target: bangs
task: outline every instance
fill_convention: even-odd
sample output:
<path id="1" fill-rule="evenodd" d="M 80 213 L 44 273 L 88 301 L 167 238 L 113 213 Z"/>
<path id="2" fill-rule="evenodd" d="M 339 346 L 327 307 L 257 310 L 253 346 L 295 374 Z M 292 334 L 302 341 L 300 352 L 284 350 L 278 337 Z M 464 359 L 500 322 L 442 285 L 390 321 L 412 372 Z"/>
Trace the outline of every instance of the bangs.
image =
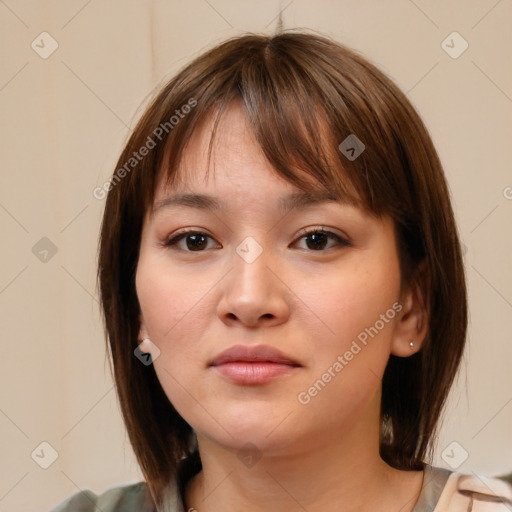
<path id="1" fill-rule="evenodd" d="M 365 155 L 366 150 L 353 162 L 343 154 L 338 147 L 348 136 L 362 131 L 348 121 L 356 115 L 351 114 L 340 93 L 331 82 L 317 79 L 323 75 L 319 69 L 315 81 L 303 65 L 271 44 L 268 48 L 255 48 L 253 57 L 244 55 L 236 62 L 225 63 L 221 55 L 217 64 L 227 66 L 225 70 L 216 69 L 210 80 L 204 80 L 193 89 L 187 88 L 188 96 L 176 94 L 170 112 L 180 108 L 192 95 L 197 101 L 197 105 L 184 121 L 179 123 L 168 136 L 157 167 L 154 188 L 145 208 L 151 207 L 157 186 L 174 187 L 178 182 L 185 183 L 187 176 L 179 171 L 183 154 L 191 137 L 206 124 L 212 121 L 208 152 L 208 174 L 211 161 L 212 149 L 221 119 L 234 101 L 242 106 L 247 116 L 248 125 L 269 163 L 281 177 L 304 191 L 315 189 L 327 191 L 339 201 L 362 209 L 378 218 L 384 212 L 376 202 L 368 178 L 368 159 L 376 160 L 371 154 Z M 306 62 L 307 66 L 319 65 L 313 62 Z"/>

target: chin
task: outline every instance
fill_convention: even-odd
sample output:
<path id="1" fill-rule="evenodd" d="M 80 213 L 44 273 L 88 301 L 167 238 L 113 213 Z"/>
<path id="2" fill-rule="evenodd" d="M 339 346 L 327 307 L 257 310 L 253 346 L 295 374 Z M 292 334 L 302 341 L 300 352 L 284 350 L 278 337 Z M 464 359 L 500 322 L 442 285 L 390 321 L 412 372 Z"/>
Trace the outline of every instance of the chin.
<path id="1" fill-rule="evenodd" d="M 212 414 L 219 422 L 213 420 L 196 427 L 196 432 L 228 450 L 237 453 L 253 449 L 258 452 L 267 455 L 277 454 L 286 451 L 290 445 L 297 445 L 301 437 L 300 433 L 296 430 L 297 422 L 288 421 L 293 415 L 285 420 L 286 414 L 269 414 L 267 403 L 267 411 L 261 411 L 253 407 L 252 410 L 238 406 L 236 414 L 227 415 L 225 410 L 222 415 Z"/>
<path id="2" fill-rule="evenodd" d="M 248 428 L 238 432 L 234 438 L 223 436 L 219 443 L 229 450 L 235 453 L 239 457 L 243 457 L 247 452 L 250 454 L 256 454 L 256 456 L 267 456 L 278 455 L 286 452 L 289 446 L 293 446 L 295 442 L 293 438 L 283 432 L 284 436 L 276 435 L 267 436 L 268 432 L 258 428 Z"/>

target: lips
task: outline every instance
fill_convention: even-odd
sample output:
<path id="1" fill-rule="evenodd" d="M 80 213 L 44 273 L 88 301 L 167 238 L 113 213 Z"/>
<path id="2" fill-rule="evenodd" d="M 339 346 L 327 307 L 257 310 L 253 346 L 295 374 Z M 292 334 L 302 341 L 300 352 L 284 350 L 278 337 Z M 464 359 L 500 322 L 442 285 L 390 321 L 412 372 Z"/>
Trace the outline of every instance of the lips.
<path id="1" fill-rule="evenodd" d="M 250 346 L 246 345 L 235 345 L 222 352 L 211 361 L 210 366 L 219 366 L 228 363 L 240 362 L 255 363 L 266 362 L 287 365 L 295 367 L 301 366 L 298 362 L 275 348 L 267 345 Z"/>
<path id="2" fill-rule="evenodd" d="M 229 381 L 237 385 L 261 385 L 269 383 L 279 378 L 294 374 L 302 365 L 295 360 L 273 347 L 266 345 L 253 346 L 241 345 L 236 345 L 222 352 L 211 361 L 210 368 Z"/>

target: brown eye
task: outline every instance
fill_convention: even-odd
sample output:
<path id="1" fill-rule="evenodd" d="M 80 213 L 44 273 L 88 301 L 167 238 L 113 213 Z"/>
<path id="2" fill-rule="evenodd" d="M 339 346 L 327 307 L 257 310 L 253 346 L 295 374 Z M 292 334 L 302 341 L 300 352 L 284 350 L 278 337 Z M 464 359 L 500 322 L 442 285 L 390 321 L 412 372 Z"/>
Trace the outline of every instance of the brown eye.
<path id="1" fill-rule="evenodd" d="M 340 246 L 350 246 L 351 244 L 347 241 L 334 233 L 323 229 L 314 229 L 307 231 L 303 231 L 300 239 L 306 239 L 306 248 L 310 250 L 317 251 L 324 251 L 327 245 L 329 240 L 333 240 L 337 243 L 334 244 Z M 331 246 L 326 248 L 332 248 Z"/>
<path id="2" fill-rule="evenodd" d="M 202 252 L 207 246 L 207 240 L 212 238 L 205 233 L 193 231 L 189 231 L 187 232 L 183 232 L 179 234 L 168 240 L 165 244 L 165 246 L 175 246 L 184 239 L 186 249 L 183 249 L 183 247 L 178 247 L 186 252 Z"/>

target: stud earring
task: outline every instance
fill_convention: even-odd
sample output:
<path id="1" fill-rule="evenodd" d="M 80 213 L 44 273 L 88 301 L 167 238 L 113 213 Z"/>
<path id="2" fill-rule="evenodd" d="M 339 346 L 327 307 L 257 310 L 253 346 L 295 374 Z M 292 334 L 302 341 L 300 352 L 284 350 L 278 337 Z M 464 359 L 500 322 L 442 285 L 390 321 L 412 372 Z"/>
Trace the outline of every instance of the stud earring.
<path id="1" fill-rule="evenodd" d="M 410 341 L 409 345 L 411 350 L 415 349 L 414 348 L 414 341 Z"/>

